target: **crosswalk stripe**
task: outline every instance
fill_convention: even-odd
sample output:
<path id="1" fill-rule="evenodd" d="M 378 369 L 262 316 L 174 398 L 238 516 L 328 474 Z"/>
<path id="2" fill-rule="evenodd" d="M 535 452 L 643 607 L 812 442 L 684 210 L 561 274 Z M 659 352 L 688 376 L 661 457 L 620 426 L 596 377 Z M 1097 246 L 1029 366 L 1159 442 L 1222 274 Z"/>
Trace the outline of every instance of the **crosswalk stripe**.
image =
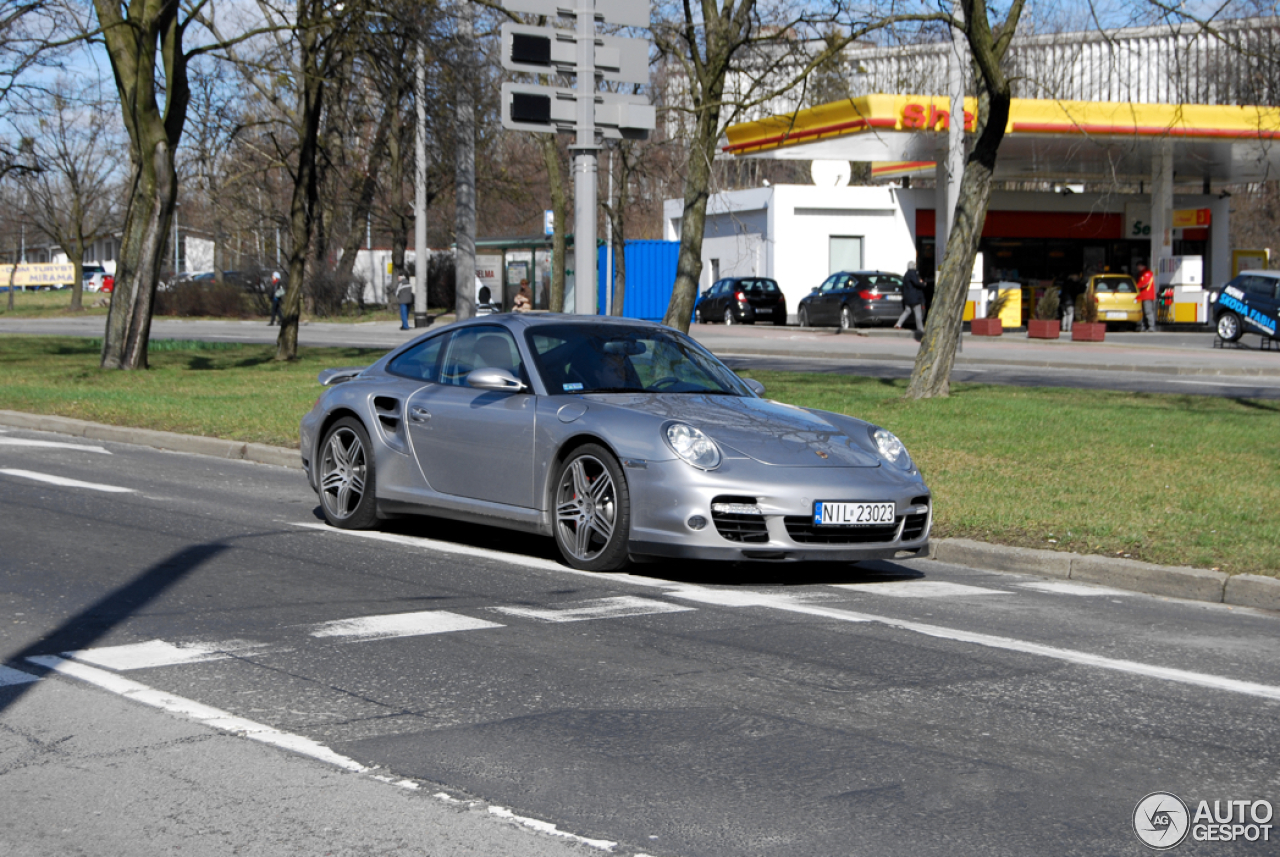
<path id="1" fill-rule="evenodd" d="M 176 644 L 161 640 L 152 640 L 141 643 L 64 652 L 63 657 L 117 671 L 123 671 L 202 662 L 228 658 L 231 645 L 203 643 Z"/>
<path id="2" fill-rule="evenodd" d="M 31 683 L 39 680 L 39 677 L 30 673 L 0 665 L 0 687 Z"/>
<path id="3" fill-rule="evenodd" d="M 0 473 L 65 487 L 79 488 L 110 493 L 135 493 L 133 489 L 123 487 L 83 481 L 20 469 L 6 468 L 0 468 Z"/>
<path id="4" fill-rule="evenodd" d="M 32 448 L 65 449 L 111 455 L 109 451 L 102 447 L 82 444 L 9 437 L 0 437 L 0 446 L 10 446 Z"/>
<path id="5" fill-rule="evenodd" d="M 1134 595 L 1135 593 L 1103 586 L 1099 586 L 1063 581 L 1038 581 L 1016 584 L 1021 588 L 1051 594 L 1060 594 L 1080 596 L 1109 596 Z"/>
<path id="6" fill-rule="evenodd" d="M 361 617 L 325 622 L 312 627 L 311 636 L 321 638 L 344 638 L 354 641 L 384 639 L 503 627 L 499 624 L 445 611 L 423 611 L 419 612 Z"/>
<path id="7" fill-rule="evenodd" d="M 907 598 L 943 598 L 984 595 L 1012 595 L 1009 591 L 959 584 L 943 581 L 917 580 L 900 580 L 872 583 L 850 584 L 833 584 L 838 588 L 883 596 Z"/>
<path id="8" fill-rule="evenodd" d="M 557 606 L 546 608 L 520 607 L 496 607 L 490 609 L 501 613 L 545 622 L 558 623 L 691 611 L 695 608 L 634 596 L 620 596 L 575 602 L 570 606 Z"/>

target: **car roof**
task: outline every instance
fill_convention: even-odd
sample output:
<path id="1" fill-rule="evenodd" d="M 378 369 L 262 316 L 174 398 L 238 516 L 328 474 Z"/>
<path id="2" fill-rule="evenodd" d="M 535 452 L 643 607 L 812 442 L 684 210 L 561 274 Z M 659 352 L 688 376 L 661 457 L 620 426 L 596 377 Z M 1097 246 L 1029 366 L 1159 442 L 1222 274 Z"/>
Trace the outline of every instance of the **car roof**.
<path id="1" fill-rule="evenodd" d="M 1257 269 L 1240 271 L 1239 276 L 1247 275 L 1258 276 L 1275 279 L 1280 279 L 1280 271 Z"/>

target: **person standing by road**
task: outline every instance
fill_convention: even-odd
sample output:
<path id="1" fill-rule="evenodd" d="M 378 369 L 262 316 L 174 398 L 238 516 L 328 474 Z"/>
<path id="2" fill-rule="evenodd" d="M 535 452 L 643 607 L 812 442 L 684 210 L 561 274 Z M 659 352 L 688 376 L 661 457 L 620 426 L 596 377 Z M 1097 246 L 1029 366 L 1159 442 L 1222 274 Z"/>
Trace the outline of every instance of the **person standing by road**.
<path id="1" fill-rule="evenodd" d="M 1140 329 L 1149 332 L 1156 332 L 1155 287 L 1154 274 L 1145 264 L 1139 264 L 1139 277 L 1137 281 L 1137 299 L 1140 304 L 1141 310 Z"/>
<path id="2" fill-rule="evenodd" d="M 285 293 L 285 289 L 279 272 L 274 272 L 272 278 L 271 313 L 269 322 L 269 326 L 283 323 L 282 308 L 282 303 Z"/>
<path id="3" fill-rule="evenodd" d="M 1084 292 L 1084 285 L 1081 277 L 1074 275 L 1066 277 L 1060 289 L 1059 302 L 1061 317 L 1061 332 L 1066 333 L 1071 332 L 1075 314 L 1075 306 L 1078 299 Z"/>
<path id="4" fill-rule="evenodd" d="M 409 309 L 414 300 L 413 287 L 406 275 L 402 274 L 397 284 L 395 297 L 399 307 L 401 322 L 401 330 L 410 330 L 408 321 Z"/>
<path id="5" fill-rule="evenodd" d="M 923 303 L 925 295 L 923 282 L 917 270 L 916 261 L 909 261 L 908 269 L 903 279 L 903 299 L 905 307 L 894 326 L 896 330 L 901 329 L 908 318 L 914 313 L 916 331 L 924 331 Z"/>
<path id="6" fill-rule="evenodd" d="M 520 283 L 519 290 L 513 302 L 513 311 L 519 313 L 527 312 L 532 309 L 531 294 L 530 288 L 527 279 L 522 279 Z"/>

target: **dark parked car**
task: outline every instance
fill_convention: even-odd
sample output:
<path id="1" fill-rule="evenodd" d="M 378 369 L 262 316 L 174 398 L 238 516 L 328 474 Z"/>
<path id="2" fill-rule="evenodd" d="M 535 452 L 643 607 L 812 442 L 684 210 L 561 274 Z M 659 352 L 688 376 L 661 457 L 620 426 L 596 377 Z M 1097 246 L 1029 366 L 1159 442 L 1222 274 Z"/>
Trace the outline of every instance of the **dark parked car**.
<path id="1" fill-rule="evenodd" d="M 847 330 L 860 325 L 895 322 L 903 310 L 903 288 L 901 275 L 877 271 L 860 271 L 834 273 L 798 303 L 798 320 L 801 327 L 835 325 Z"/>
<path id="2" fill-rule="evenodd" d="M 1223 340 L 1236 341 L 1245 333 L 1250 332 L 1273 338 L 1279 338 L 1280 320 L 1280 272 L 1256 270 L 1242 273 L 1230 281 L 1221 289 L 1211 293 L 1210 302 L 1218 335 Z"/>
<path id="3" fill-rule="evenodd" d="M 722 321 L 727 324 L 742 323 L 751 324 L 758 320 L 771 321 L 776 325 L 786 325 L 787 313 L 785 297 L 775 281 L 767 278 L 753 277 L 720 279 L 701 295 L 695 311 L 695 318 L 698 323 L 708 323 Z"/>

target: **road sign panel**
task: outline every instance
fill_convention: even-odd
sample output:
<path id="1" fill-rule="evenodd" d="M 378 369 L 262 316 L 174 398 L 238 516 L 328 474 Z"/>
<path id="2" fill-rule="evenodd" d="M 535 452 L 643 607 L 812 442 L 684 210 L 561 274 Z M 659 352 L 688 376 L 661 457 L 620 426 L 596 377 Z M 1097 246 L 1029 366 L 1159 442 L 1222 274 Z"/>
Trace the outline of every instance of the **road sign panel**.
<path id="1" fill-rule="evenodd" d="M 550 73 L 573 74 L 577 69 L 577 36 L 572 30 L 549 27 L 535 27 L 506 22 L 501 27 L 501 59 L 503 67 L 509 70 L 531 73 Z M 596 46 L 594 66 L 598 75 L 607 81 L 644 84 L 650 82 L 649 57 L 650 43 L 646 40 L 600 35 L 595 35 L 594 40 Z"/>
<path id="2" fill-rule="evenodd" d="M 619 26 L 638 27 L 648 27 L 650 23 L 650 10 L 648 0 L 595 0 L 593 14 L 596 19 Z M 578 11 L 574 0 L 503 0 L 503 6 L 507 11 L 536 15 L 574 17 Z"/>

